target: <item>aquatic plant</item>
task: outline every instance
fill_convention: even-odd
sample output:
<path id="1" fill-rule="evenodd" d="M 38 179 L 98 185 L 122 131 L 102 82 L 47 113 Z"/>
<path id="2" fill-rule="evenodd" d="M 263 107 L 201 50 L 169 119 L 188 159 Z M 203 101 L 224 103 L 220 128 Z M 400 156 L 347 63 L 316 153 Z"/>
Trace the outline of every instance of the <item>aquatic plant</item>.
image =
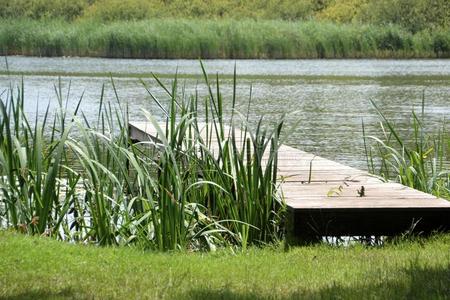
<path id="1" fill-rule="evenodd" d="M 437 29 L 432 32 L 420 32 L 413 34 L 395 25 L 382 25 L 338 24 L 314 21 L 291 22 L 275 20 L 235 20 L 157 19 L 137 21 L 121 21 L 106 23 L 94 21 L 83 21 L 72 23 L 56 20 L 6 20 L 0 20 L 0 55 L 63 56 L 80 56 L 126 58 L 262 58 L 361 58 L 365 57 L 384 58 L 423 58 L 450 57 L 450 35 L 448 29 Z"/>
<path id="2" fill-rule="evenodd" d="M 260 120 L 255 130 L 251 131 L 245 117 L 235 111 L 236 95 L 236 73 L 234 77 L 234 91 L 231 103 L 232 115 L 229 121 L 223 115 L 224 107 L 219 78 L 214 81 L 214 89 L 202 65 L 205 85 L 209 92 L 207 98 L 200 98 L 198 94 L 187 95 L 179 88 L 176 76 L 170 86 L 163 84 L 155 75 L 154 80 L 167 96 L 166 102 L 158 99 L 151 93 L 147 82 L 141 81 L 161 110 L 158 114 L 142 111 L 157 130 L 157 138 L 135 144 L 131 143 L 128 130 L 128 109 L 120 100 L 112 79 L 112 84 L 117 100 L 115 104 L 104 100 L 104 86 L 101 93 L 97 122 L 89 122 L 81 110 L 82 96 L 72 114 L 66 110 L 68 98 L 64 99 L 60 82 L 55 88 L 60 109 L 50 118 L 48 105 L 43 118 L 37 118 L 32 123 L 24 111 L 24 87 L 12 88 L 2 94 L 0 105 L 0 226 L 13 228 L 31 234 L 45 234 L 59 239 L 94 243 L 102 245 L 137 244 L 145 248 L 165 250 L 186 249 L 213 249 L 219 246 L 236 246 L 244 248 L 248 245 L 274 242 L 281 237 L 284 205 L 278 192 L 277 179 L 277 150 L 281 143 L 280 134 L 283 124 L 283 118 L 269 131 Z M 157 121 L 161 114 L 165 120 L 162 124 Z"/>
<path id="3" fill-rule="evenodd" d="M 366 153 L 368 169 L 372 174 L 376 174 L 381 176 L 388 180 L 395 180 L 402 184 L 421 191 L 450 199 L 450 177 L 449 158 L 450 140 L 444 122 L 441 130 L 434 136 L 429 135 L 426 128 L 425 105 L 425 98 L 423 98 L 420 115 L 415 111 L 412 112 L 409 134 L 409 136 L 400 133 L 396 127 L 396 125 L 385 116 L 380 108 L 372 100 L 372 104 L 378 113 L 380 120 L 381 137 L 373 136 L 364 136 L 364 142 Z"/>

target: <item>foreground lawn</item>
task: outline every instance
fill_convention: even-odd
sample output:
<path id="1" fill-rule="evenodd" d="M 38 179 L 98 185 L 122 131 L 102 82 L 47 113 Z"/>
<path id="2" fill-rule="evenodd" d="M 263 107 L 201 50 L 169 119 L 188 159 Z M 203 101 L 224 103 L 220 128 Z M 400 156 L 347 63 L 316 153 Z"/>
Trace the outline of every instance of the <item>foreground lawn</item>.
<path id="1" fill-rule="evenodd" d="M 15 233 L 0 231 L 0 299 L 64 298 L 115 298 L 130 299 L 135 298 L 236 299 L 271 298 L 283 299 L 300 298 L 403 298 L 450 299 L 450 234 L 423 241 L 407 242 L 376 248 L 358 246 L 347 248 L 334 248 L 325 245 L 293 248 L 286 252 L 279 249 L 254 249 L 234 255 L 227 251 L 212 253 L 150 253 L 128 248 L 101 248 L 92 246 L 74 245 L 44 238 L 30 237 Z"/>

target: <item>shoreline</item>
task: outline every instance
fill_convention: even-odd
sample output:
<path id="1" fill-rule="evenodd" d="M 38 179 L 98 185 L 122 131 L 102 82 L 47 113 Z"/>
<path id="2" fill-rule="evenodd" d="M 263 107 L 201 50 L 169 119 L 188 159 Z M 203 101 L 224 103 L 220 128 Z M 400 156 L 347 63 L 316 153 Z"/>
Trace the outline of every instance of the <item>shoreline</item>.
<path id="1" fill-rule="evenodd" d="M 375 81 L 390 82 L 395 81 L 396 86 L 404 80 L 406 85 L 416 81 L 423 82 L 424 79 L 435 81 L 435 85 L 441 82 L 448 82 L 450 79 L 450 75 L 431 75 L 427 76 L 421 75 L 369 76 L 342 76 L 338 75 L 334 76 L 330 75 L 249 75 L 243 74 L 237 76 L 242 80 L 301 80 L 310 82 L 319 81 Z M 155 76 L 159 78 L 168 79 L 173 78 L 173 74 L 169 73 L 116 73 L 98 72 L 47 72 L 43 71 L 34 72 L 12 71 L 0 71 L 0 76 L 15 76 L 32 77 L 36 76 L 43 77 L 75 77 L 80 78 L 84 77 L 89 78 L 128 78 L 132 79 L 147 78 L 152 78 Z M 179 74 L 176 76 L 180 79 L 201 79 L 203 75 L 201 74 Z M 221 74 L 219 79 L 226 80 L 233 80 L 233 75 L 227 74 Z M 207 74 L 210 76 L 215 76 L 215 74 Z"/>

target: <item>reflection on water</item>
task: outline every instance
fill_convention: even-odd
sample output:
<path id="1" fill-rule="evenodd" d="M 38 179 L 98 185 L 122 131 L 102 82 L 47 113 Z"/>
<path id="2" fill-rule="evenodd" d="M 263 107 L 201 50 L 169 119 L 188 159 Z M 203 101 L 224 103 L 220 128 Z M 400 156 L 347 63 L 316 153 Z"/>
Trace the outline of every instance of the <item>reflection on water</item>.
<path id="1" fill-rule="evenodd" d="M 288 126 L 299 121 L 299 126 L 287 136 L 287 143 L 307 151 L 354 166 L 365 168 L 365 163 L 362 144 L 361 123 L 363 119 L 372 134 L 379 119 L 369 100 L 375 101 L 383 110 L 389 118 L 395 121 L 399 129 L 406 130 L 411 112 L 414 107 L 419 111 L 424 92 L 426 100 L 427 127 L 432 131 L 438 132 L 444 118 L 450 116 L 450 82 L 438 79 L 425 79 L 421 82 L 417 80 L 409 82 L 404 78 L 396 82 L 395 78 L 387 80 L 377 76 L 410 73 L 422 75 L 433 74 L 441 74 L 450 75 L 450 61 L 429 60 L 425 61 L 377 61 L 371 60 L 353 61 L 311 61 L 237 61 L 238 69 L 247 74 L 271 74 L 272 70 L 278 70 L 274 75 L 300 73 L 327 74 L 331 73 L 339 75 L 353 73 L 373 76 L 373 78 L 333 79 L 319 77 L 313 80 L 299 79 L 272 79 L 268 78 L 254 79 L 243 78 L 238 81 L 238 110 L 246 112 L 250 89 L 252 85 L 252 101 L 250 107 L 250 120 L 254 123 L 261 115 L 268 121 L 278 119 L 283 113 L 287 113 Z M 40 58 L 9 58 L 10 66 L 20 70 L 40 71 L 49 69 L 60 71 L 70 69 L 97 72 L 99 68 L 114 68 L 115 72 L 133 70 L 138 71 L 142 68 L 150 67 L 162 74 L 161 70 L 174 69 L 179 65 L 182 72 L 199 72 L 198 61 L 171 61 L 123 60 Z M 74 106 L 80 97 L 84 93 L 81 109 L 91 121 L 96 119 L 102 84 L 106 85 L 106 99 L 116 101 L 110 79 L 101 77 L 63 77 L 61 81 L 64 94 L 68 92 L 70 81 L 70 105 Z M 38 103 L 42 115 L 48 102 L 54 108 L 57 104 L 54 85 L 58 85 L 58 78 L 47 76 L 25 76 L 25 96 L 27 113 L 34 115 Z M 120 100 L 127 103 L 133 119 L 139 120 L 143 118 L 140 110 L 147 109 L 162 117 L 162 115 L 138 80 L 134 78 L 120 78 L 114 80 Z M 195 92 L 196 86 L 201 95 L 206 95 L 205 85 L 195 79 L 182 79 L 181 84 L 185 86 L 187 94 Z M 207 69 L 216 71 L 231 72 L 235 61 L 221 61 L 207 61 Z M 232 91 L 232 80 L 222 80 L 221 88 L 226 106 L 230 107 Z M 0 76 L 0 94 L 13 82 L 17 84 L 20 80 L 18 76 Z M 162 91 L 153 80 L 146 79 L 156 96 L 165 99 Z M 307 64 L 311 69 L 298 69 L 301 64 Z"/>

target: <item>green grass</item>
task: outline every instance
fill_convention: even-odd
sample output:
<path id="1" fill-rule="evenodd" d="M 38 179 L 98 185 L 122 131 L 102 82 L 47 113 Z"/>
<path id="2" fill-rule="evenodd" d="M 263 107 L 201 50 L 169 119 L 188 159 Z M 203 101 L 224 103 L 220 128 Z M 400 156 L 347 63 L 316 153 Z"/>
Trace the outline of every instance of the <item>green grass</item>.
<path id="1" fill-rule="evenodd" d="M 432 32 L 425 31 L 414 34 L 397 26 L 390 25 L 333 24 L 328 22 L 308 21 L 298 21 L 294 22 L 275 20 L 236 20 L 156 19 L 137 21 L 120 21 L 105 23 L 94 21 L 84 21 L 74 22 L 20 19 L 12 20 L 5 19 L 0 21 L 0 55 L 61 56 L 81 56 L 127 58 L 283 58 L 423 58 L 450 57 L 450 34 L 448 29 L 437 29 Z"/>
<path id="2" fill-rule="evenodd" d="M 234 254 L 228 251 L 221 251 L 214 253 L 189 253 L 185 252 L 163 253 L 144 252 L 131 248 L 102 248 L 64 243 L 41 237 L 31 237 L 11 232 L 0 231 L 0 299 L 56 298 L 149 299 L 163 298 L 172 299 L 294 299 L 298 298 L 317 299 L 448 299 L 450 294 L 450 235 L 438 236 L 428 240 L 406 241 L 380 247 L 351 246 L 347 248 L 322 245 L 294 248 L 286 252 L 276 248 L 253 249 Z"/>

